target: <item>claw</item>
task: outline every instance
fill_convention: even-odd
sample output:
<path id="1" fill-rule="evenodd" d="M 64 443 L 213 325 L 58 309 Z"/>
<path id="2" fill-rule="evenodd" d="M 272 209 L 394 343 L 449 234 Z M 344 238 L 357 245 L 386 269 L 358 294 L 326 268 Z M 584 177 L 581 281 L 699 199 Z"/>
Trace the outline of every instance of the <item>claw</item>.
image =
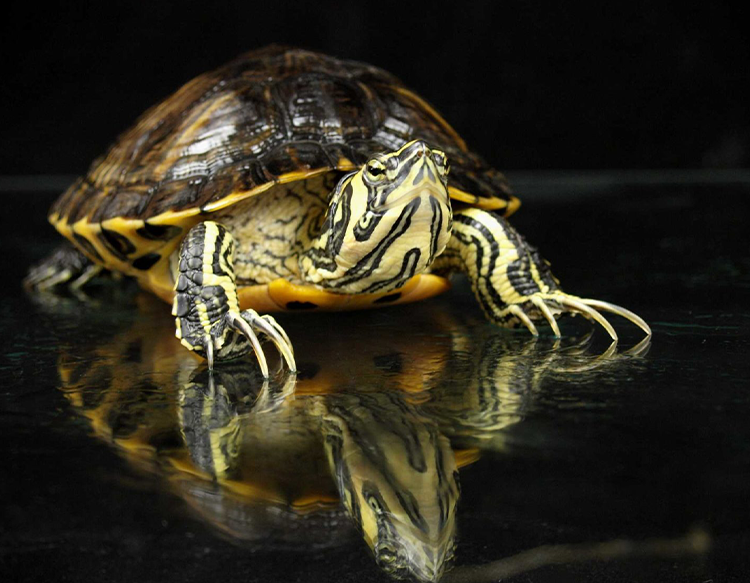
<path id="1" fill-rule="evenodd" d="M 617 348 L 617 340 L 613 340 L 607 349 L 600 355 L 595 358 L 605 360 L 612 357 L 615 353 Z"/>
<path id="2" fill-rule="evenodd" d="M 291 344 L 288 338 L 281 328 L 272 318 L 268 317 L 259 318 L 255 317 L 252 323 L 263 332 L 270 337 L 285 360 L 291 372 L 296 372 L 296 363 L 291 348 Z"/>
<path id="3" fill-rule="evenodd" d="M 280 335 L 284 341 L 286 347 L 291 353 L 293 356 L 294 352 L 293 346 L 288 336 L 285 331 L 276 321 L 271 315 L 265 315 L 260 318 L 265 321 L 273 327 Z"/>
<path id="4" fill-rule="evenodd" d="M 561 336 L 560 330 L 558 325 L 554 316 L 549 308 L 541 298 L 535 295 L 532 295 L 531 298 L 532 303 L 537 307 L 548 322 L 553 331 L 556 338 L 560 338 Z"/>
<path id="5" fill-rule="evenodd" d="M 210 335 L 206 335 L 205 339 L 206 351 L 206 358 L 208 366 L 209 371 L 213 371 L 214 359 L 214 344 L 213 339 Z"/>
<path id="6" fill-rule="evenodd" d="M 539 336 L 538 331 L 533 323 L 526 313 L 517 304 L 513 304 L 509 306 L 508 311 L 519 319 L 526 326 L 533 336 Z"/>
<path id="7" fill-rule="evenodd" d="M 71 282 L 70 287 L 71 290 L 76 291 L 83 287 L 87 283 L 96 276 L 104 270 L 100 265 L 92 265 L 87 267 L 81 275 Z"/>
<path id="8" fill-rule="evenodd" d="M 652 336 L 652 331 L 646 322 L 636 314 L 622 307 L 604 301 L 591 299 L 582 299 L 581 301 L 586 305 L 616 314 L 627 319 L 642 329 L 648 336 Z"/>
<path id="9" fill-rule="evenodd" d="M 269 378 L 267 361 L 263 352 L 256 334 L 253 331 L 250 325 L 244 318 L 237 314 L 231 312 L 227 314 L 228 316 L 228 323 L 236 330 L 245 336 L 250 341 L 262 372 L 264 378 Z"/>
<path id="10" fill-rule="evenodd" d="M 61 283 L 69 280 L 73 274 L 71 270 L 67 269 L 55 273 L 51 268 L 43 272 L 39 271 L 30 273 L 23 281 L 24 287 L 28 290 L 35 289 L 39 291 L 45 291 L 53 288 Z"/>
<path id="11" fill-rule="evenodd" d="M 614 341 L 618 341 L 618 337 L 615 330 L 607 320 L 599 313 L 583 302 L 566 295 L 557 295 L 553 298 L 561 304 L 575 311 L 579 312 L 600 324 L 609 334 Z"/>
<path id="12" fill-rule="evenodd" d="M 645 337 L 637 344 L 631 348 L 623 352 L 623 354 L 636 357 L 645 356 L 650 347 L 651 337 L 650 335 Z"/>
<path id="13" fill-rule="evenodd" d="M 287 402 L 294 394 L 294 390 L 296 386 L 296 372 L 290 372 L 284 378 L 282 386 L 276 386 L 272 389 L 268 380 L 264 381 L 263 386 L 252 410 L 256 413 L 267 413 L 275 410 Z"/>

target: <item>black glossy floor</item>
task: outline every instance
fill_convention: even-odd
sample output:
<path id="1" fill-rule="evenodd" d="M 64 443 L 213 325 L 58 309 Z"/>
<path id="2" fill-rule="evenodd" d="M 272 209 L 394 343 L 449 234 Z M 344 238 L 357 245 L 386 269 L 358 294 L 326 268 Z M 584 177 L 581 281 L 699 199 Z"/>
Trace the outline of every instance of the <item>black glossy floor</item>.
<path id="1" fill-rule="evenodd" d="M 526 333 L 501 330 L 486 324 L 464 283 L 441 298 L 415 305 L 346 314 L 281 314 L 279 318 L 295 344 L 300 371 L 296 386 L 281 376 L 264 389 L 250 360 L 223 368 L 210 384 L 202 363 L 184 353 L 174 338 L 169 307 L 129 287 L 93 286 L 89 299 L 28 297 L 19 286 L 27 265 L 43 257 L 58 241 L 43 219 L 52 195 L 5 192 L 2 237 L 5 276 L 0 313 L 3 321 L 0 402 L 0 572 L 1 581 L 193 582 L 204 581 L 388 581 L 387 561 L 377 564 L 367 541 L 373 523 L 363 506 L 357 519 L 340 501 L 343 486 L 381 492 L 380 506 L 420 507 L 427 522 L 421 534 L 390 520 L 390 543 L 427 578 L 455 544 L 455 558 L 443 581 L 616 582 L 750 581 L 750 233 L 750 184 L 631 186 L 581 199 L 570 193 L 527 202 L 513 223 L 546 255 L 567 291 L 624 305 L 644 317 L 654 329 L 651 346 L 628 354 L 643 336 L 635 326 L 611 316 L 622 337 L 617 354 L 606 356 L 606 336 L 575 318 L 562 323 L 568 337 L 558 347 L 548 335 L 535 342 Z M 429 512 L 442 507 L 438 533 Z M 416 476 L 415 455 L 427 468 Z M 456 464 L 461 498 L 451 473 Z M 276 398 L 292 388 L 295 399 Z"/>

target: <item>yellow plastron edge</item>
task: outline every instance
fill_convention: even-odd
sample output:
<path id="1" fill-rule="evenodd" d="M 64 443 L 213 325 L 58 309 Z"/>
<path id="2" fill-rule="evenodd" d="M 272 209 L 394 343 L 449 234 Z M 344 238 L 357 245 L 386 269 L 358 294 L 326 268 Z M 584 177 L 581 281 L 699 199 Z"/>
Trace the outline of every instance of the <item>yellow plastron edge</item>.
<path id="1" fill-rule="evenodd" d="M 462 468 L 475 462 L 480 458 L 480 450 L 477 448 L 471 448 L 467 449 L 459 449 L 454 451 L 454 457 L 458 468 Z"/>
<path id="2" fill-rule="evenodd" d="M 450 282 L 445 278 L 430 274 L 421 274 L 413 277 L 402 287 L 386 293 L 366 294 L 341 294 L 324 291 L 310 286 L 293 284 L 283 279 L 274 280 L 268 284 L 242 287 L 238 288 L 240 309 L 253 309 L 261 313 L 285 311 L 344 311 L 383 307 L 420 301 L 440 294 L 450 289 Z M 160 280 L 140 281 L 142 287 L 150 291 L 166 302 L 172 304 L 175 290 L 165 285 Z"/>
<path id="3" fill-rule="evenodd" d="M 277 279 L 265 285 L 242 287 L 238 290 L 241 309 L 254 309 L 260 312 L 293 311 L 340 311 L 373 308 L 408 303 L 432 297 L 448 290 L 451 286 L 447 279 L 432 274 L 420 274 L 412 278 L 402 287 L 386 293 L 362 294 L 339 294 L 321 290 L 311 286 L 293 284 L 283 279 Z"/>

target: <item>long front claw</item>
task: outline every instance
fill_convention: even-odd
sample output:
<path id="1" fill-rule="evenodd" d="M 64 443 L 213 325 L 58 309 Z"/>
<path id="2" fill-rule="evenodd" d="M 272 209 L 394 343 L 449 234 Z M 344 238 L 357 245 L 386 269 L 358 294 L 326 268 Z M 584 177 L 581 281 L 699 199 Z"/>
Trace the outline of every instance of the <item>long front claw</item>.
<path id="1" fill-rule="evenodd" d="M 206 335 L 205 340 L 206 359 L 207 361 L 209 371 L 213 371 L 214 363 L 214 340 L 210 335 Z"/>
<path id="2" fill-rule="evenodd" d="M 534 294 L 531 298 L 532 303 L 537 307 L 549 324 L 556 338 L 561 338 L 561 333 L 555 318 L 550 309 L 544 301 L 543 299 Z"/>
<path id="3" fill-rule="evenodd" d="M 616 332 L 610 323 L 599 313 L 580 300 L 571 296 L 564 294 L 558 294 L 554 296 L 554 300 L 560 304 L 593 320 L 600 324 L 608 333 L 615 342 L 619 340 Z"/>
<path id="4" fill-rule="evenodd" d="M 261 346 L 257 336 L 248 322 L 244 319 L 243 314 L 239 314 L 231 312 L 227 314 L 229 325 L 248 339 L 250 342 L 259 364 L 264 378 L 269 378 L 267 362 Z"/>
<path id="5" fill-rule="evenodd" d="M 293 346 L 288 336 L 285 331 L 276 321 L 271 315 L 265 315 L 261 317 L 276 330 L 283 339 L 287 348 L 293 357 L 294 351 Z M 296 365 L 292 370 L 296 371 Z"/>
<path id="6" fill-rule="evenodd" d="M 258 317 L 257 313 L 251 323 L 258 328 L 270 338 L 274 343 L 286 362 L 288 367 L 291 372 L 296 372 L 296 364 L 291 343 L 285 332 L 272 317 L 267 315 L 262 317 Z"/>
<path id="7" fill-rule="evenodd" d="M 518 304 L 513 304 L 508 307 L 508 312 L 516 317 L 526 326 L 533 336 L 539 336 L 538 330 L 529 317 Z"/>
<path id="8" fill-rule="evenodd" d="M 240 313 L 230 312 L 227 316 L 227 322 L 231 327 L 249 340 L 254 351 L 264 378 L 269 378 L 268 364 L 260 343 L 257 333 L 265 334 L 274 344 L 283 358 L 291 372 L 296 372 L 296 364 L 291 343 L 287 335 L 278 323 L 270 316 L 260 316 L 253 310 L 246 310 Z"/>
<path id="9" fill-rule="evenodd" d="M 548 293 L 538 293 L 527 296 L 524 303 L 512 304 L 506 307 L 503 313 L 507 321 L 509 316 L 526 326 L 534 336 L 538 336 L 538 331 L 532 319 L 539 321 L 547 321 L 556 338 L 561 338 L 561 333 L 555 317 L 563 313 L 581 314 L 588 319 L 601 325 L 611 338 L 615 346 L 619 341 L 617 333 L 612 325 L 598 310 L 605 311 L 619 315 L 627 319 L 639 327 L 647 334 L 646 338 L 650 338 L 652 333 L 650 328 L 644 320 L 634 313 L 624 308 L 607 302 L 574 296 L 558 291 Z"/>
<path id="10" fill-rule="evenodd" d="M 620 306 L 604 301 L 584 298 L 580 300 L 583 303 L 594 308 L 596 308 L 616 314 L 627 319 L 639 327 L 650 337 L 652 333 L 651 329 L 647 323 L 640 317 L 636 314 Z"/>

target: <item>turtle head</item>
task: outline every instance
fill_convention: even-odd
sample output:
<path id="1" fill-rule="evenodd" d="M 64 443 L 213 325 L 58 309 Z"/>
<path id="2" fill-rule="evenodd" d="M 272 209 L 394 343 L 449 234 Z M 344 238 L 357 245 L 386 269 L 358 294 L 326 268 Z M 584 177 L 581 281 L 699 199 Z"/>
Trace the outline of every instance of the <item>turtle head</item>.
<path id="1" fill-rule="evenodd" d="M 415 140 L 395 151 L 373 156 L 358 170 L 342 177 L 332 194 L 326 218 L 320 236 L 301 263 L 303 272 L 309 281 L 342 293 L 386 292 L 401 286 L 411 277 L 425 270 L 437 255 L 442 252 L 450 237 L 452 215 L 447 188 L 448 161 L 444 153 L 429 147 L 424 141 Z"/>

